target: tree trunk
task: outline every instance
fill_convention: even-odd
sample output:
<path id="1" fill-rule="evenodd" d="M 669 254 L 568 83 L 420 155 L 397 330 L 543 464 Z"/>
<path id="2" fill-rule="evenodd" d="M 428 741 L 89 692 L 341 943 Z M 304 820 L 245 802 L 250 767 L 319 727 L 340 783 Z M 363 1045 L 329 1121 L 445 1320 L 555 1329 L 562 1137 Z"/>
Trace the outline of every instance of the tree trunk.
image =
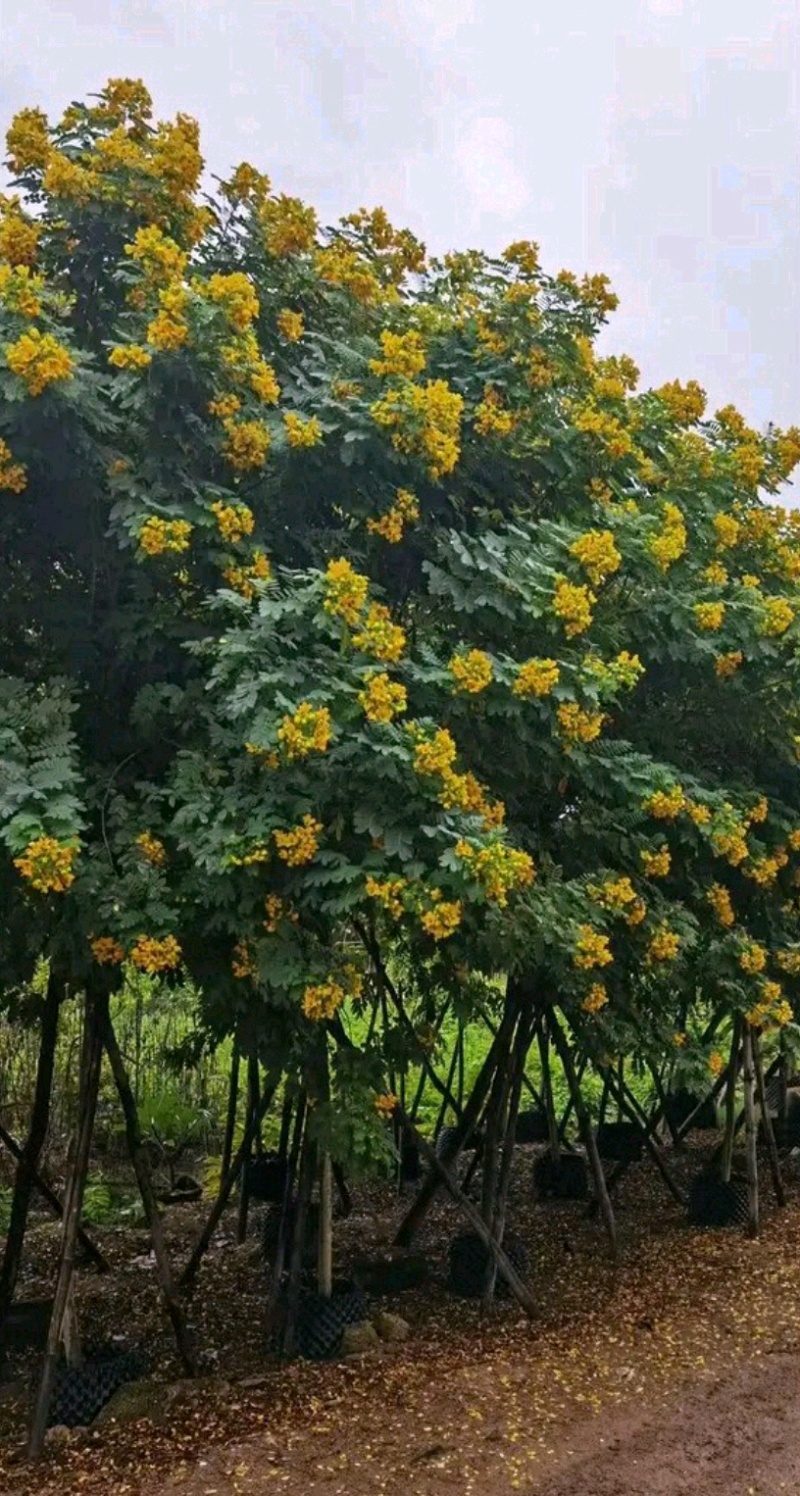
<path id="1" fill-rule="evenodd" d="M 613 1259 L 617 1259 L 617 1239 L 615 1218 L 588 1111 L 585 1105 L 577 1078 L 574 1062 L 567 1040 L 555 1016 L 555 1012 L 551 1009 L 549 1014 L 551 1032 L 555 1046 L 559 1054 L 573 1101 L 581 1135 L 589 1160 L 596 1192 L 611 1248 Z"/>
<path id="2" fill-rule="evenodd" d="M 758 1100 L 767 1147 L 773 1188 L 778 1206 L 782 1209 L 786 1204 L 786 1197 L 773 1125 L 767 1104 L 766 1089 L 761 1053 L 760 1036 L 754 1031 L 752 1037 L 753 1058 Z"/>
<path id="3" fill-rule="evenodd" d="M 536 1033 L 539 1051 L 542 1080 L 542 1091 L 548 1127 L 550 1153 L 554 1166 L 558 1166 L 561 1150 L 558 1125 L 555 1109 L 549 1049 L 549 1037 L 547 1032 L 545 1012 L 540 1009 L 536 1021 Z"/>
<path id="4" fill-rule="evenodd" d="M 223 1141 L 220 1176 L 220 1188 L 230 1168 L 235 1131 L 238 1100 L 240 1059 L 238 1047 L 234 1039 L 231 1063 L 225 1130 Z"/>
<path id="5" fill-rule="evenodd" d="M 42 1013 L 39 1051 L 33 1108 L 28 1135 L 21 1152 L 16 1172 L 9 1224 L 0 1280 L 0 1355 L 2 1351 L 3 1330 L 14 1295 L 20 1267 L 31 1196 L 36 1181 L 38 1165 L 48 1128 L 60 1005 L 64 990 L 63 978 L 50 969 Z"/>
<path id="6" fill-rule="evenodd" d="M 302 1258 L 308 1208 L 310 1202 L 314 1172 L 316 1149 L 306 1130 L 301 1159 L 297 1206 L 294 1216 L 294 1227 L 287 1290 L 283 1348 L 286 1357 L 290 1359 L 294 1355 L 296 1330 L 301 1286 Z"/>
<path id="7" fill-rule="evenodd" d="M 101 1274 L 110 1271 L 110 1264 L 95 1243 L 81 1227 L 78 1233 L 78 1241 L 86 1256 Z M 47 1181 L 40 1173 L 34 1171 L 33 1180 L 35 1188 L 58 1219 L 63 1219 L 63 1204 Z M 24 1150 L 9 1133 L 0 1124 L 0 1140 L 18 1162 Z"/>
<path id="8" fill-rule="evenodd" d="M 283 1196 L 271 1285 L 267 1308 L 267 1324 L 270 1330 L 274 1329 L 279 1306 L 287 1249 L 290 1244 L 290 1231 L 295 1182 L 306 1117 L 306 1096 L 302 1091 L 297 1098 L 294 1128 L 287 1163 L 287 1170 Z"/>
<path id="9" fill-rule="evenodd" d="M 333 1237 L 332 1222 L 332 1174 L 330 1154 L 326 1152 L 322 1157 L 320 1168 L 320 1201 L 318 1260 L 318 1291 L 323 1296 L 330 1297 L 332 1292 Z"/>
<path id="10" fill-rule="evenodd" d="M 748 1196 L 748 1234 L 752 1239 L 759 1235 L 759 1204 L 757 1150 L 757 1129 L 755 1107 L 755 1078 L 754 1074 L 752 1029 L 749 1023 L 745 1021 L 743 1032 L 743 1081 L 745 1113 L 747 1182 Z"/>
<path id="11" fill-rule="evenodd" d="M 81 1061 L 80 1105 L 75 1149 L 65 1201 L 60 1254 L 53 1306 L 42 1372 L 33 1415 L 28 1450 L 30 1459 L 38 1459 L 42 1454 L 59 1347 L 62 1339 L 64 1314 L 70 1298 L 76 1242 L 88 1170 L 99 1083 L 102 1054 L 102 1038 L 100 1022 L 107 998 L 97 993 L 87 993 L 85 1022 Z"/>
<path id="12" fill-rule="evenodd" d="M 103 1038 L 124 1115 L 128 1148 L 140 1191 L 145 1217 L 150 1230 L 158 1277 L 167 1312 L 172 1325 L 180 1358 L 188 1376 L 194 1376 L 196 1372 L 196 1360 L 168 1255 L 162 1223 L 153 1188 L 148 1159 L 142 1136 L 137 1106 L 109 1012 L 105 1010 L 102 1019 Z"/>
<path id="13" fill-rule="evenodd" d="M 249 1155 L 256 1129 L 271 1104 L 280 1079 L 280 1072 L 273 1071 L 265 1083 L 265 1089 L 255 1116 L 248 1118 L 244 1136 L 226 1177 L 222 1180 L 219 1193 L 179 1279 L 179 1287 L 188 1287 L 196 1275 L 200 1263 L 208 1248 L 246 1159 Z"/>
<path id="14" fill-rule="evenodd" d="M 725 1122 L 720 1171 L 723 1182 L 728 1183 L 731 1177 L 734 1143 L 736 1130 L 736 1083 L 739 1067 L 742 1021 L 737 1014 L 734 1019 L 732 1035 L 730 1057 L 727 1074 L 728 1089 L 726 1093 Z"/>
<path id="15" fill-rule="evenodd" d="M 497 1065 L 502 1062 L 507 1051 L 516 1016 L 517 1007 L 515 997 L 508 988 L 503 1018 L 466 1105 L 451 1145 L 445 1151 L 444 1158 L 447 1164 L 453 1163 L 476 1127 L 492 1083 Z M 396 1246 L 406 1247 L 410 1245 L 442 1183 L 441 1170 L 430 1169 L 393 1239 Z M 419 1136 L 414 1128 L 414 1137 Z"/>
<path id="16" fill-rule="evenodd" d="M 531 1033 L 531 1016 L 525 1012 L 519 1019 L 513 1069 L 508 1097 L 503 1144 L 495 1212 L 491 1224 L 494 1235 L 502 1247 L 504 1239 L 506 1214 L 515 1144 L 515 1137 L 525 1068 Z M 489 1305 L 494 1296 L 497 1273 L 497 1260 L 491 1257 L 483 1298 L 484 1308 Z"/>

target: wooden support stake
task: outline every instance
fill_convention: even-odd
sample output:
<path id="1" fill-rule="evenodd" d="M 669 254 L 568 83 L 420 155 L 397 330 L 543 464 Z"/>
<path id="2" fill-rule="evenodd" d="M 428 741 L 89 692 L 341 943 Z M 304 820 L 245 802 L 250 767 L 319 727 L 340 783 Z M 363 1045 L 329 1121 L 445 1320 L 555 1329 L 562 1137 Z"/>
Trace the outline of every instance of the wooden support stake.
<path id="1" fill-rule="evenodd" d="M 783 1208 L 786 1204 L 786 1195 L 781 1170 L 779 1156 L 772 1119 L 768 1108 L 759 1034 L 753 1030 L 752 1037 L 753 1060 L 760 1113 L 766 1141 L 773 1187 L 778 1207 Z"/>
<path id="2" fill-rule="evenodd" d="M 615 1218 L 589 1114 L 584 1101 L 577 1078 L 574 1061 L 567 1039 L 560 1027 L 554 1010 L 550 1009 L 549 1016 L 550 1032 L 559 1055 L 573 1100 L 582 1140 L 589 1160 L 597 1198 L 608 1236 L 613 1258 L 617 1260 L 618 1250 Z"/>
<path id="3" fill-rule="evenodd" d="M 759 1235 L 759 1206 L 757 1144 L 757 1129 L 755 1105 L 755 1079 L 753 1057 L 752 1028 L 746 1020 L 743 1027 L 743 1081 L 745 1112 L 746 1159 L 748 1201 L 748 1234 L 752 1239 Z"/>
<path id="4" fill-rule="evenodd" d="M 33 1182 L 37 1191 L 58 1219 L 63 1219 L 63 1203 L 44 1177 L 37 1171 L 33 1172 Z M 100 1273 L 110 1272 L 110 1265 L 101 1251 L 83 1228 L 79 1228 L 78 1241 L 85 1254 Z M 4 1127 L 0 1124 L 0 1141 L 18 1162 L 23 1152 L 22 1147 Z"/>

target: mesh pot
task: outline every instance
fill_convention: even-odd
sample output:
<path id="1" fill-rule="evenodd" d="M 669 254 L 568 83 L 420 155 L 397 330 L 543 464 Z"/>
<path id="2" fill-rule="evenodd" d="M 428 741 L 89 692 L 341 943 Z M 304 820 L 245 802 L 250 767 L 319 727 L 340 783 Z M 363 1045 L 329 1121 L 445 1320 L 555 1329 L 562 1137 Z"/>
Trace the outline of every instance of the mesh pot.
<path id="1" fill-rule="evenodd" d="M 271 1204 L 280 1204 L 283 1200 L 287 1176 L 287 1166 L 285 1161 L 272 1153 L 248 1162 L 245 1170 L 246 1186 L 251 1200 Z"/>
<path id="2" fill-rule="evenodd" d="M 634 1123 L 626 1121 L 603 1122 L 598 1126 L 596 1134 L 597 1151 L 603 1159 L 616 1162 L 636 1162 L 641 1158 L 643 1147 L 641 1131 Z"/>
<path id="3" fill-rule="evenodd" d="M 703 1171 L 693 1181 L 690 1191 L 687 1212 L 689 1224 L 702 1227 L 719 1228 L 731 1225 L 745 1226 L 748 1219 L 748 1193 L 746 1176 L 733 1171 L 729 1182 L 723 1181 L 716 1172 Z"/>
<path id="4" fill-rule="evenodd" d="M 449 1250 L 449 1269 L 448 1288 L 453 1295 L 466 1298 L 480 1298 L 483 1293 L 491 1255 L 489 1249 L 475 1232 L 462 1232 L 452 1241 Z M 503 1247 L 507 1256 L 520 1275 L 524 1277 L 528 1264 L 528 1254 L 522 1242 L 512 1235 L 506 1234 L 503 1239 Z M 498 1297 L 507 1297 L 509 1293 L 508 1285 L 498 1270 L 495 1292 Z"/>
<path id="5" fill-rule="evenodd" d="M 665 1114 L 671 1127 L 676 1130 L 683 1126 L 700 1103 L 700 1098 L 685 1088 L 681 1088 L 666 1096 Z M 704 1101 L 693 1124 L 693 1129 L 705 1131 L 717 1130 L 717 1116 L 715 1104 L 708 1096 Z"/>
<path id="6" fill-rule="evenodd" d="M 131 1351 L 108 1350 L 97 1354 L 76 1368 L 62 1364 L 57 1367 L 48 1417 L 48 1426 L 84 1427 L 90 1424 L 121 1385 L 139 1377 L 145 1368 L 145 1360 L 139 1353 Z"/>
<path id="7" fill-rule="evenodd" d="M 548 1152 L 535 1159 L 532 1173 L 534 1189 L 537 1198 L 541 1200 L 553 1199 L 558 1200 L 586 1200 L 589 1194 L 589 1181 L 586 1160 L 582 1154 L 562 1154 L 556 1165 Z"/>
<path id="8" fill-rule="evenodd" d="M 367 1300 L 361 1287 L 352 1281 L 334 1282 L 330 1298 L 308 1290 L 300 1294 L 296 1340 L 298 1353 L 307 1359 L 324 1360 L 334 1355 L 340 1346 L 344 1329 L 349 1325 L 361 1322 L 367 1317 Z"/>
<path id="9" fill-rule="evenodd" d="M 427 1280 L 428 1268 L 426 1259 L 421 1256 L 399 1251 L 390 1255 L 369 1259 L 360 1259 L 353 1265 L 354 1277 L 365 1292 L 377 1295 L 393 1295 L 415 1289 Z"/>
<path id="10" fill-rule="evenodd" d="M 516 1124 L 515 1137 L 516 1143 L 524 1145 L 549 1142 L 549 1131 L 547 1115 L 542 1108 L 532 1108 L 519 1113 Z"/>

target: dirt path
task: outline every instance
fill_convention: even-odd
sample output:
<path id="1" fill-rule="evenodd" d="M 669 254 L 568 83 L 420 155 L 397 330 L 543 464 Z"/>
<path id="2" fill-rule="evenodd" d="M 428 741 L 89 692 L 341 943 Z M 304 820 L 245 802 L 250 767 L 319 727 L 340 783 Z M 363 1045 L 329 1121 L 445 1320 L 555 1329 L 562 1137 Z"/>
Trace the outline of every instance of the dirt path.
<path id="1" fill-rule="evenodd" d="M 154 1496 L 265 1496 L 281 1489 L 295 1496 L 499 1496 L 504 1491 L 520 1491 L 525 1496 L 729 1496 L 800 1496 L 800 1353 L 768 1355 L 743 1365 L 734 1374 L 691 1382 L 681 1392 L 643 1408 L 634 1389 L 616 1410 L 550 1429 L 541 1449 L 519 1449 L 513 1428 L 503 1430 L 492 1416 L 490 1399 L 484 1398 L 480 1420 L 459 1416 L 457 1389 L 450 1388 L 446 1400 L 453 1423 L 445 1432 L 442 1406 L 432 1424 L 406 1428 L 406 1440 L 400 1445 L 394 1430 L 359 1429 L 356 1417 L 344 1418 L 337 1430 L 324 1433 L 313 1428 L 289 1447 L 280 1448 L 267 1437 L 213 1452 L 192 1469 L 173 1475 Z"/>

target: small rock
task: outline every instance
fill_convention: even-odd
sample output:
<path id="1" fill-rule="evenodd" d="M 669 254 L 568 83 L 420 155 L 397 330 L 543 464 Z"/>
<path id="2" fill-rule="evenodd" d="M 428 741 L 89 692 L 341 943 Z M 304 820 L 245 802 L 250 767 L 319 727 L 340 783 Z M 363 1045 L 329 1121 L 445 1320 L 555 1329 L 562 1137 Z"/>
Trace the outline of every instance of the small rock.
<path id="1" fill-rule="evenodd" d="M 342 1352 L 345 1356 L 360 1355 L 377 1349 L 380 1345 L 380 1341 L 377 1331 L 369 1321 L 364 1321 L 355 1324 L 346 1326 L 342 1338 Z"/>
<path id="2" fill-rule="evenodd" d="M 70 1442 L 74 1431 L 64 1425 L 56 1425 L 46 1430 L 45 1436 L 45 1444 L 50 1447 L 55 1446 L 60 1446 Z"/>
<path id="3" fill-rule="evenodd" d="M 411 1332 L 409 1323 L 400 1315 L 389 1312 L 379 1312 L 372 1321 L 375 1330 L 381 1341 L 389 1343 L 397 1343 L 407 1340 Z"/>
<path id="4" fill-rule="evenodd" d="M 231 1392 L 231 1384 L 223 1378 L 212 1376 L 202 1376 L 171 1383 L 163 1383 L 148 1378 L 124 1384 L 101 1410 L 92 1426 L 102 1426 L 111 1422 L 125 1424 L 147 1419 L 155 1424 L 164 1423 L 178 1405 L 191 1407 L 201 1402 L 211 1405 Z"/>

